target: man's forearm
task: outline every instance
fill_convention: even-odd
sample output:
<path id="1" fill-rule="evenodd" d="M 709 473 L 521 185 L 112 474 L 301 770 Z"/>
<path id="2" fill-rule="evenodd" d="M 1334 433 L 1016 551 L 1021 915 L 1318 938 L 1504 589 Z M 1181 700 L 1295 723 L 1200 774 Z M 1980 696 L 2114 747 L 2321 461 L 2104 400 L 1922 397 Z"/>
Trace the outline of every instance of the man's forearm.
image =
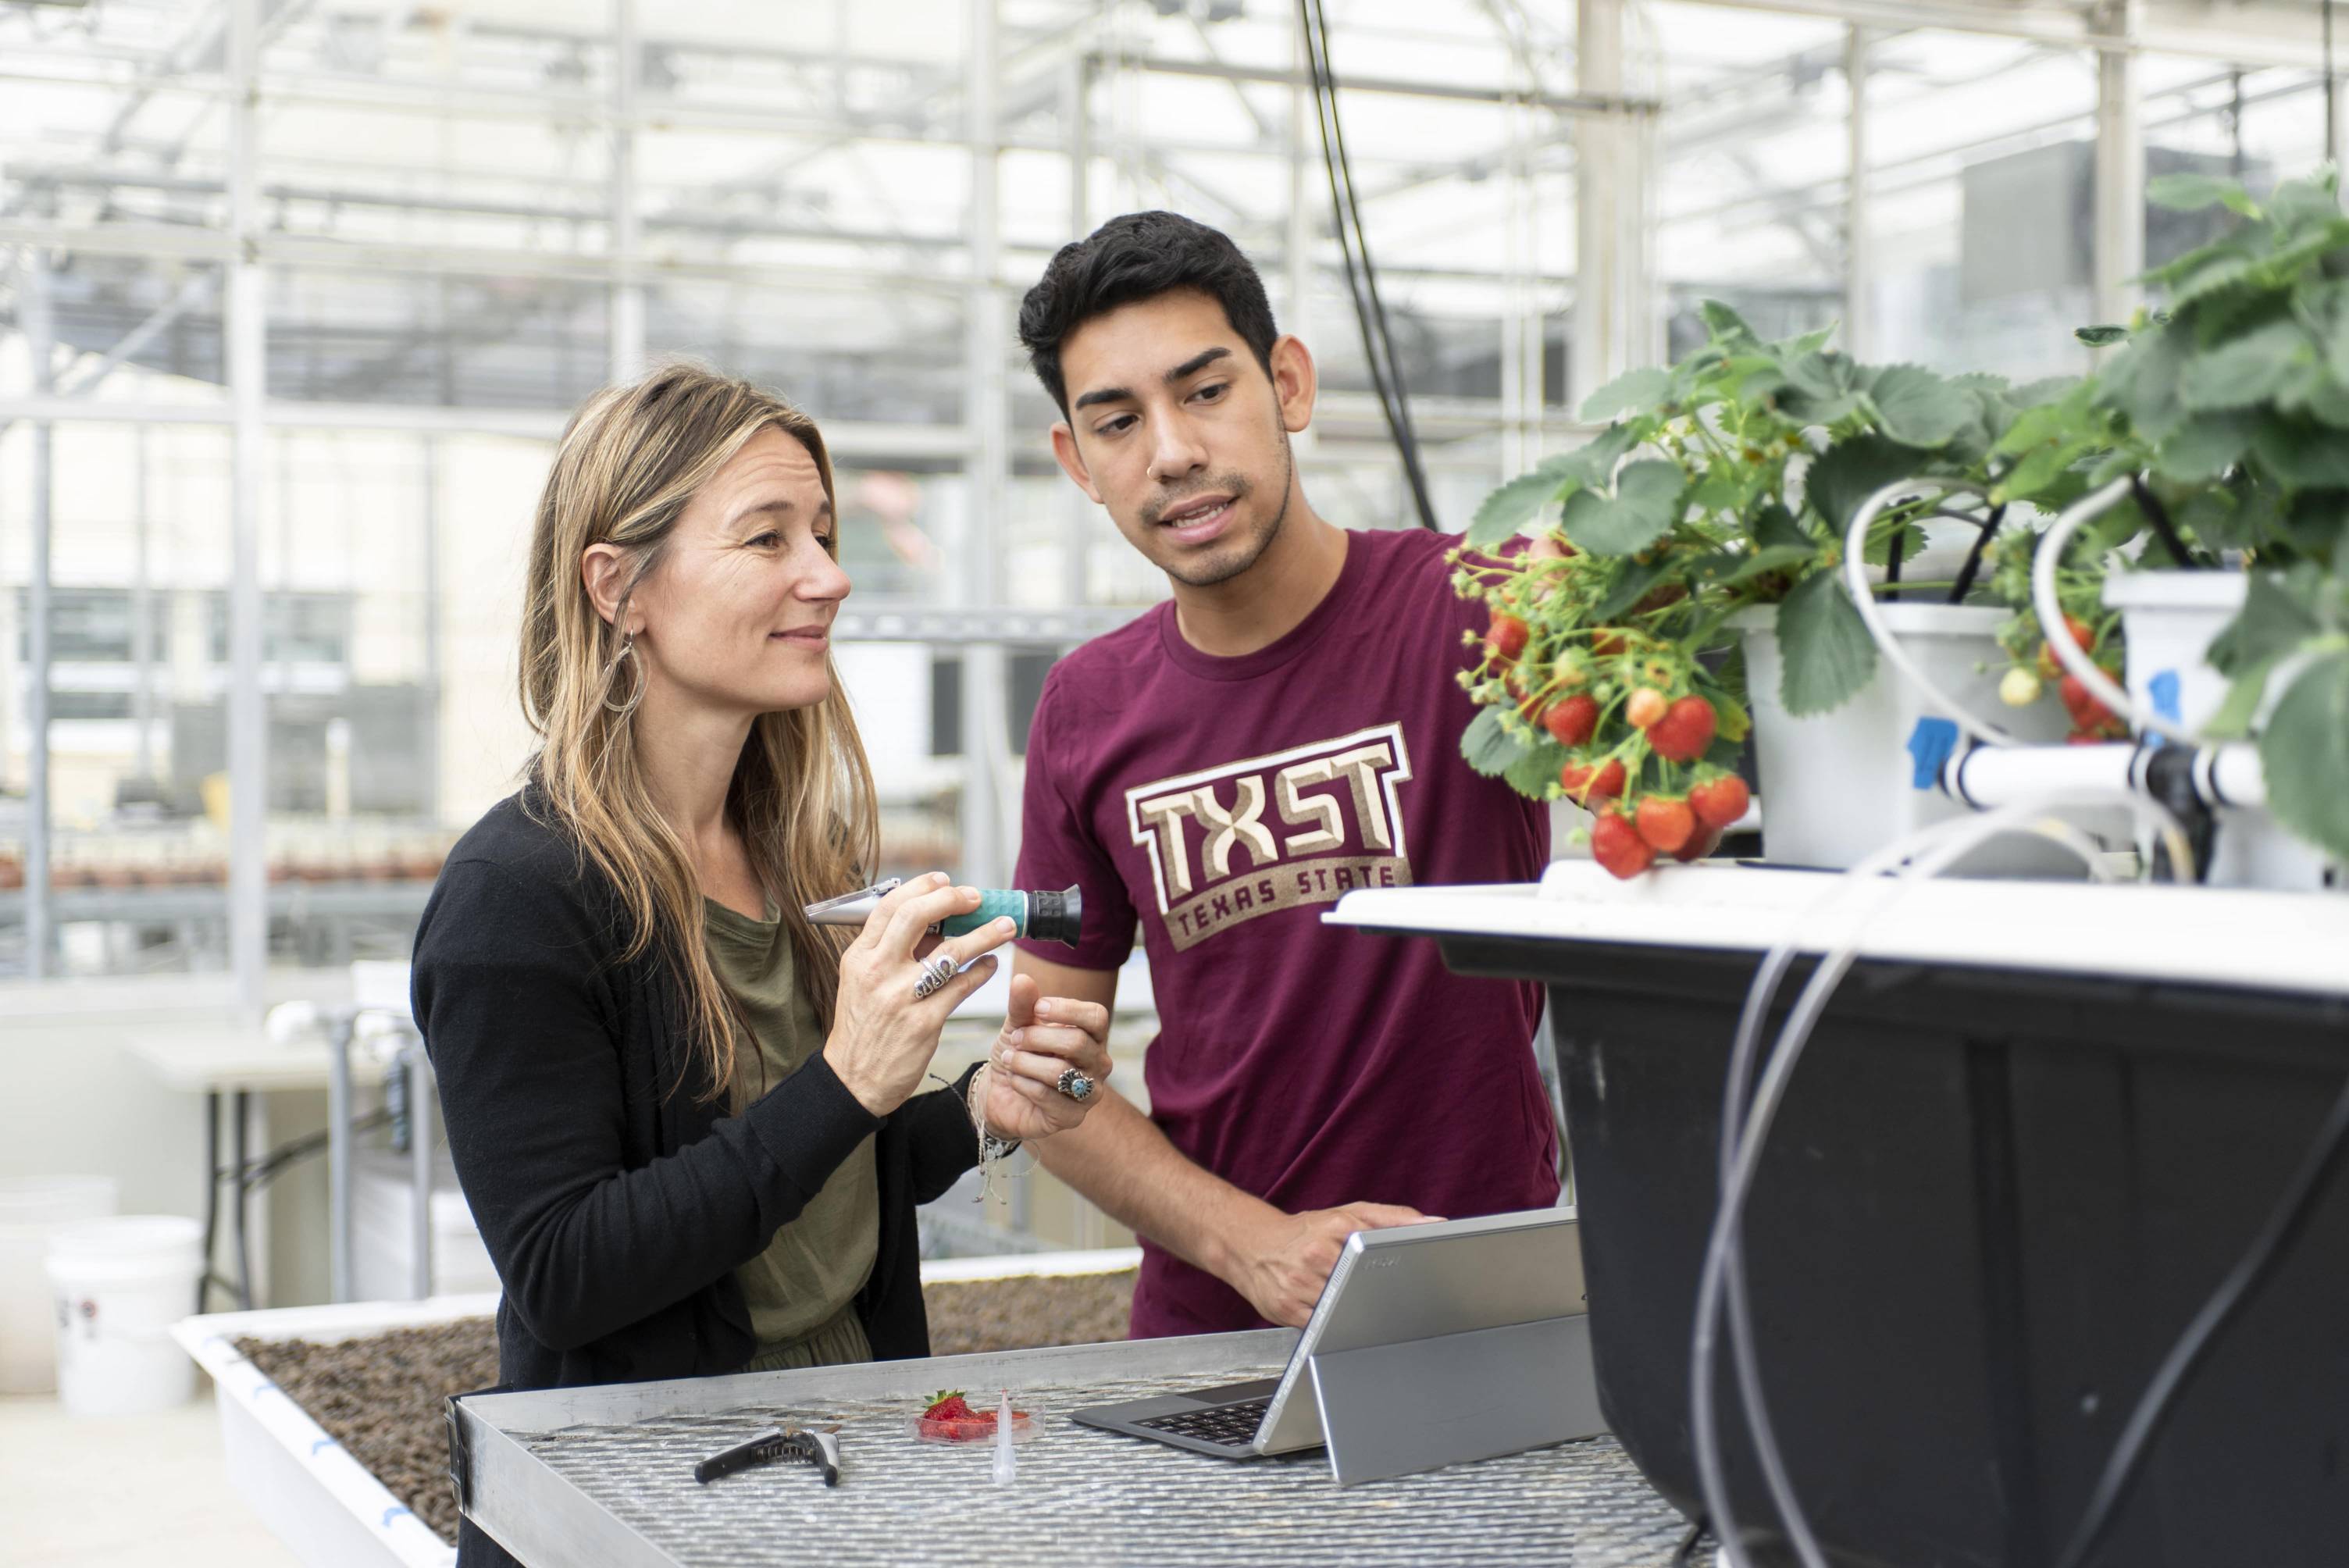
<path id="1" fill-rule="evenodd" d="M 1033 1145 L 1042 1166 L 1113 1218 L 1193 1264 L 1229 1282 L 1235 1274 L 1237 1237 L 1249 1224 L 1280 1217 L 1276 1208 L 1228 1183 L 1184 1156 L 1138 1109 L 1104 1085 L 1105 1097 L 1079 1127 Z"/>

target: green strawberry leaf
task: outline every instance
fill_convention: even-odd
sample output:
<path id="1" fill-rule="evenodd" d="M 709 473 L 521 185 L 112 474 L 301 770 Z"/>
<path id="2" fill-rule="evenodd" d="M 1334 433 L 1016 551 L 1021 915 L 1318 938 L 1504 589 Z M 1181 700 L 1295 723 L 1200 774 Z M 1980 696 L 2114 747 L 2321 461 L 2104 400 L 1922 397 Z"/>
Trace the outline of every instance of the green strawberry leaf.
<path id="1" fill-rule="evenodd" d="M 1784 505 L 1774 500 L 1757 510 L 1751 521 L 1751 534 L 1755 545 L 1764 550 L 1777 548 L 1798 550 L 1807 554 L 1816 550 L 1816 542 L 1804 530 Z"/>
<path id="2" fill-rule="evenodd" d="M 1484 707 L 1464 732 L 1461 746 L 1463 758 L 1475 771 L 1485 777 L 1500 777 L 1530 748 L 1530 740 L 1504 727 L 1502 717 L 1506 709 L 1498 706 Z"/>
<path id="3" fill-rule="evenodd" d="M 2251 442 L 2253 453 L 2276 479 L 2291 488 L 2326 489 L 2349 488 L 2349 445 L 2329 428 L 2310 421 L 2270 414 L 2261 418 Z"/>
<path id="4" fill-rule="evenodd" d="M 2045 404 L 2025 409 L 2020 412 L 1992 449 L 1994 454 L 2012 456 L 2068 438 L 2072 432 L 2074 416 L 2068 408 L 2053 404 Z"/>
<path id="5" fill-rule="evenodd" d="M 1677 464 L 1657 459 L 1630 463 L 1618 475 L 1612 498 L 1588 489 L 1578 490 L 1568 500 L 1563 520 L 1563 530 L 1575 545 L 1591 554 L 1606 556 L 1630 555 L 1644 548 L 1670 531 L 1680 516 L 1680 500 L 1686 477 Z"/>
<path id="6" fill-rule="evenodd" d="M 2139 334 L 2106 365 L 2098 383 L 2097 401 L 2127 416 L 2137 435 L 2148 441 L 2161 441 L 2182 421 L 2186 411 L 2178 395 L 2178 381 L 2188 356 L 2187 335 L 2164 328 Z"/>
<path id="7" fill-rule="evenodd" d="M 1543 510 L 1570 481 L 1547 462 L 1511 480 L 1487 495 L 1473 517 L 1464 540 L 1470 547 L 1484 548 L 1498 544 L 1516 535 Z"/>
<path id="8" fill-rule="evenodd" d="M 2261 215 L 2259 206 L 2238 181 L 2221 177 L 2189 173 L 2173 173 L 2155 177 L 2146 181 L 2145 199 L 2151 205 L 2175 211 L 2197 211 L 2221 204 L 2242 216 L 2256 218 Z"/>
<path id="9" fill-rule="evenodd" d="M 2209 248 L 2198 264 L 2187 265 L 2189 257 L 2173 264 L 2179 273 L 2170 286 L 2173 306 L 2181 312 L 2205 299 L 2254 281 L 2267 262 L 2265 258 L 2239 247 L 2221 244 Z"/>
<path id="10" fill-rule="evenodd" d="M 2121 325 L 2099 325 L 2076 328 L 2074 335 L 2078 341 L 2091 347 L 2103 347 L 2124 342 L 2130 335 L 2130 328 Z"/>
<path id="11" fill-rule="evenodd" d="M 2187 361 L 2178 390 L 2185 408 L 2198 412 L 2246 408 L 2271 398 L 2284 386 L 2296 366 L 2314 363 L 2315 346 L 2296 321 L 2278 318 Z"/>
<path id="12" fill-rule="evenodd" d="M 1957 434 L 1972 412 L 1972 405 L 1963 391 L 1920 366 L 1895 365 L 1878 372 L 1866 395 L 1882 431 L 1896 441 L 1916 448 L 1939 448 Z"/>
<path id="13" fill-rule="evenodd" d="M 2165 479 L 2182 483 L 2198 483 L 2216 479 L 2242 457 L 2259 423 L 2252 414 L 2236 412 L 2199 414 L 2179 427 L 2156 453 L 2155 467 Z"/>
<path id="14" fill-rule="evenodd" d="M 2330 222 L 2343 217 L 2335 171 L 2327 168 L 2313 176 L 2283 182 L 2274 191 L 2268 208 L 2274 222 L 2281 229 L 2293 232 L 2308 225 Z"/>
<path id="15" fill-rule="evenodd" d="M 1752 723 L 1750 713 L 1742 702 L 1726 691 L 1716 691 L 1711 696 L 1717 714 L 1716 733 L 1721 739 L 1735 744 L 1743 742 L 1751 732 Z"/>
<path id="16" fill-rule="evenodd" d="M 1504 770 L 1502 778 L 1519 794 L 1534 799 L 1546 799 L 1549 787 L 1558 782 L 1560 772 L 1570 758 L 1568 751 L 1554 740 L 1546 738 L 1528 748 Z"/>
<path id="17" fill-rule="evenodd" d="M 1806 501 L 1826 520 L 1838 540 L 1847 531 L 1854 513 L 1868 497 L 1885 486 L 1920 474 L 1930 455 L 1869 431 L 1837 442 L 1811 464 L 1804 480 Z"/>
<path id="18" fill-rule="evenodd" d="M 1992 490 L 1992 501 L 2000 503 L 2016 500 L 2039 500 L 2069 474 L 2085 449 L 2076 443 L 2050 443 L 2030 449 L 2015 466 L 2002 477 Z"/>
<path id="19" fill-rule="evenodd" d="M 1775 572 L 1788 572 L 1813 560 L 1817 553 L 1816 546 L 1807 543 L 1802 545 L 1771 545 L 1749 552 L 1707 558 L 1720 562 L 1720 573 L 1715 580 L 1724 585 L 1733 585 Z"/>
<path id="20" fill-rule="evenodd" d="M 1585 401 L 1580 414 L 1583 419 L 1594 423 L 1611 420 L 1625 413 L 1650 411 L 1665 400 L 1673 382 L 1671 371 L 1660 368 L 1644 368 L 1630 371 L 1599 388 Z"/>
<path id="21" fill-rule="evenodd" d="M 1679 563 L 1661 560 L 1645 563 L 1628 559 L 1613 587 L 1584 617 L 1585 624 L 1598 625 L 1609 624 L 1637 603 L 1660 583 L 1675 574 Z"/>
<path id="22" fill-rule="evenodd" d="M 2323 591 L 2321 572 L 2312 565 L 2290 576 L 2262 571 L 2248 574 L 2243 609 L 2212 642 L 2207 657 L 2213 667 L 2229 676 L 2247 675 L 2252 667 L 2289 655 L 2324 632 L 2316 603 Z"/>
<path id="23" fill-rule="evenodd" d="M 1547 460 L 1558 464 L 1566 474 L 1588 485 L 1600 486 L 1609 483 L 1619 460 L 1639 442 L 1631 425 L 1618 422 L 1578 449 Z"/>
<path id="24" fill-rule="evenodd" d="M 2313 661 L 2290 685 L 2270 717 L 2259 744 L 2270 810 L 2288 829 L 2337 858 L 2349 859 L 2349 652 L 2334 652 Z"/>
<path id="25" fill-rule="evenodd" d="M 1733 309 L 1720 301 L 1708 299 L 1700 303 L 1699 310 L 1709 334 L 1714 340 L 1750 346 L 1759 344 L 1759 339 L 1752 329 Z"/>
<path id="26" fill-rule="evenodd" d="M 1828 426 L 1847 418 L 1862 407 L 1862 369 L 1840 352 L 1824 351 L 1806 354 L 1786 363 L 1785 385 L 1775 391 L 1779 407 L 1786 417 L 1805 425 Z"/>
<path id="27" fill-rule="evenodd" d="M 2235 678 L 2223 703 L 2201 727 L 2201 734 L 2209 738 L 2222 740 L 2245 738 L 2264 696 L 2269 678 L 2278 661 L 2271 658 L 2259 661 Z"/>
<path id="28" fill-rule="evenodd" d="M 1775 620 L 1782 660 L 1781 701 L 1789 715 L 1798 717 L 1831 711 L 1864 689 L 1876 674 L 1877 649 L 1837 571 L 1820 571 L 1801 581 L 1779 607 Z"/>
<path id="29" fill-rule="evenodd" d="M 1771 343 L 1767 346 L 1770 353 L 1781 359 L 1790 359 L 1818 351 L 1831 339 L 1836 329 L 1836 323 L 1802 335 Z"/>

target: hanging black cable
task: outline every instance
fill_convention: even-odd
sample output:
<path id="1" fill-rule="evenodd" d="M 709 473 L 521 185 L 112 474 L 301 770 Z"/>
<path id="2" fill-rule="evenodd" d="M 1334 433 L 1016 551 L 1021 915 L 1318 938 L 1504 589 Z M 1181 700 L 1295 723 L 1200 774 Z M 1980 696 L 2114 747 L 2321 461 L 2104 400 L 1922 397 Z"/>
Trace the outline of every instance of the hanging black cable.
<path id="1" fill-rule="evenodd" d="M 1349 288 L 1349 294 L 1361 331 L 1368 369 L 1381 410 L 1400 449 L 1404 438 L 1392 401 L 1385 359 L 1376 337 L 1376 324 L 1366 307 L 1354 255 L 1352 237 L 1344 219 L 1344 202 L 1340 193 L 1339 168 L 1331 150 L 1336 144 L 1330 127 L 1330 98 L 1326 90 L 1320 55 L 1309 24 L 1307 36 L 1309 66 L 1313 79 L 1317 113 L 1324 148 L 1324 161 L 1331 194 L 1334 230 L 1339 240 Z M 1306 12 L 1310 0 L 1299 0 L 1300 13 Z"/>
<path id="2" fill-rule="evenodd" d="M 1323 141 L 1325 169 L 1330 186 L 1334 224 L 1347 273 L 1350 295 L 1362 335 L 1366 358 L 1382 414 L 1395 440 L 1423 525 L 1436 528 L 1419 461 L 1414 428 L 1410 419 L 1402 371 L 1382 312 L 1375 307 L 1375 284 L 1357 202 L 1352 200 L 1350 170 L 1336 102 L 1337 83 L 1330 70 L 1326 25 L 1311 0 L 1299 0 Z"/>
<path id="3" fill-rule="evenodd" d="M 1435 525 L 1428 500 L 1414 423 L 1410 407 L 1400 354 L 1371 259 L 1366 223 L 1353 181 L 1350 160 L 1337 108 L 1338 84 L 1330 51 L 1329 30 L 1322 0 L 1311 0 L 1316 15 L 1323 72 L 1330 87 L 1330 127 L 1335 141 L 1337 169 L 1340 176 L 1356 250 L 1361 259 L 1364 284 L 1385 356 L 1407 467 L 1412 475 L 1423 521 L 1432 530 Z"/>
<path id="4" fill-rule="evenodd" d="M 1317 0 L 1299 0 L 1299 12 L 1323 142 L 1323 161 L 1330 190 L 1334 224 L 1373 387 L 1402 464 L 1423 527 L 1438 529 L 1411 417 L 1402 367 L 1379 291 L 1348 158 L 1337 103 L 1338 84 L 1330 65 L 1326 18 Z"/>
<path id="5" fill-rule="evenodd" d="M 2284 1192 L 2246 1251 L 2171 1347 L 2141 1396 L 2101 1474 L 2086 1512 L 2060 1561 L 2062 1568 L 2083 1568 L 2091 1559 L 2179 1399 L 2221 1332 L 2252 1299 L 2304 1229 L 2349 1144 L 2349 1086 L 2344 1086 Z"/>

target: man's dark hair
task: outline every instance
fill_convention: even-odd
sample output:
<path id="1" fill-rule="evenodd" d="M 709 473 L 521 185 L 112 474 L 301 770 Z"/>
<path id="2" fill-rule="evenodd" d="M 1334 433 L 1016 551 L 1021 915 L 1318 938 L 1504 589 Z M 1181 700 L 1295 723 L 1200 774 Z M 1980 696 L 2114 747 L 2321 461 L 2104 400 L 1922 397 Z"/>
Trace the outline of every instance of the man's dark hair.
<path id="1" fill-rule="evenodd" d="M 1070 405 L 1060 360 L 1061 344 L 1081 325 L 1103 314 L 1176 290 L 1199 290 L 1218 301 L 1228 322 L 1270 376 L 1270 350 L 1278 335 L 1262 281 L 1254 266 L 1224 232 L 1177 214 L 1156 211 L 1124 214 L 1108 221 L 1084 240 L 1063 246 L 1022 300 L 1018 329 L 1035 372 L 1066 418 Z"/>

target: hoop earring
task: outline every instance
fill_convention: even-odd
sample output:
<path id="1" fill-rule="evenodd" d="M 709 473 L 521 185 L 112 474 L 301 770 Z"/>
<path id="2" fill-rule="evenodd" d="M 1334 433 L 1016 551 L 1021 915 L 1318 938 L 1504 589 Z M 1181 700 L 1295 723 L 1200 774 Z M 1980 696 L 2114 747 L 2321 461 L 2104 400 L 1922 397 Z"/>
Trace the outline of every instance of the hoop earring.
<path id="1" fill-rule="evenodd" d="M 636 652 L 632 634 L 626 634 L 620 652 L 607 670 L 605 683 L 608 687 L 624 665 L 634 665 L 636 676 L 634 693 L 625 703 L 615 704 L 606 695 L 601 701 L 605 710 L 617 716 L 624 721 L 634 713 L 644 698 L 648 686 L 648 674 Z"/>

